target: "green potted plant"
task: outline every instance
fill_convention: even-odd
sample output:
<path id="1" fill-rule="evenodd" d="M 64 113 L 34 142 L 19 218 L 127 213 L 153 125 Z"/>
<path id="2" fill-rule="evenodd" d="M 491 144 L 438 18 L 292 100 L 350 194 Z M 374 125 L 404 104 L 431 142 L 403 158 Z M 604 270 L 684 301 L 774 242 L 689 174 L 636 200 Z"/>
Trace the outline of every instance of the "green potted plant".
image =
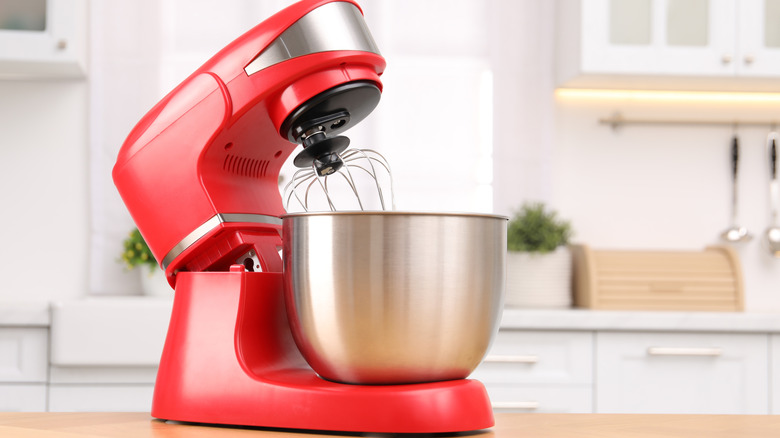
<path id="1" fill-rule="evenodd" d="M 172 296 L 171 292 L 172 290 L 167 281 L 163 272 L 159 267 L 158 263 L 144 239 L 139 230 L 135 228 L 128 235 L 123 242 L 123 251 L 121 255 L 121 259 L 129 270 L 133 270 L 139 268 L 142 288 L 145 295 L 164 296 Z"/>
<path id="2" fill-rule="evenodd" d="M 571 291 L 571 256 L 568 246 L 572 233 L 571 222 L 560 219 L 554 210 L 547 209 L 543 203 L 524 203 L 518 212 L 510 219 L 507 236 L 507 288 L 506 305 L 512 307 L 570 307 L 572 302 Z"/>

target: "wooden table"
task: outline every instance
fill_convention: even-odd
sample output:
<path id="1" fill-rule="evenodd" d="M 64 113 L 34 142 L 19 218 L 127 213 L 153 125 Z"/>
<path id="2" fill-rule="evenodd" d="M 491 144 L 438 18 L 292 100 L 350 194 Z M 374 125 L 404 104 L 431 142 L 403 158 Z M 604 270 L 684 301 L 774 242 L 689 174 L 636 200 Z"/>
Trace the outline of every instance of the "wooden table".
<path id="1" fill-rule="evenodd" d="M 615 414 L 496 414 L 496 427 L 485 431 L 457 434 L 452 436 L 515 438 L 519 437 L 550 438 L 680 438 L 684 437 L 729 438 L 763 438 L 780 437 L 780 416 L 706 415 L 637 415 Z M 168 423 L 155 419 L 144 413 L 0 413 L 0 438 L 37 438 L 41 437 L 74 438 L 94 437 L 119 438 L 211 437 L 306 438 L 357 436 L 388 437 L 393 435 L 379 434 L 325 434 L 233 427 L 226 427 Z"/>

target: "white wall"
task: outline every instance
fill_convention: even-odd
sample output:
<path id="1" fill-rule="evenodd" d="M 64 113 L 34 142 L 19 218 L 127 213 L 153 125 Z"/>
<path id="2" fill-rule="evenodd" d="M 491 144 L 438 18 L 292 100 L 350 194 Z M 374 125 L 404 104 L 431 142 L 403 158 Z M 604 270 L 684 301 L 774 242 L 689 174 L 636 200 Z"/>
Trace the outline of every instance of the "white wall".
<path id="1" fill-rule="evenodd" d="M 0 200 L 0 246 L 0 300 L 22 301 L 79 296 L 86 288 L 89 219 L 88 206 L 87 116 L 88 110 L 87 83 L 83 80 L 47 80 L 17 81 L 0 81 Z"/>
<path id="2" fill-rule="evenodd" d="M 599 100 L 560 99 L 557 103 L 552 200 L 564 216 L 571 218 L 577 232 L 576 240 L 597 248 L 668 249 L 699 250 L 710 244 L 723 244 L 718 235 L 731 224 L 731 207 L 730 148 L 733 131 L 732 127 L 650 126 L 627 126 L 617 130 L 596 123 L 597 119 L 619 111 L 628 116 L 656 119 L 739 119 L 772 120 L 779 116 L 777 104 L 758 104 L 675 102 L 635 102 L 621 99 Z M 771 258 L 760 240 L 770 220 L 768 186 L 769 174 L 765 148 L 768 127 L 738 128 L 741 146 L 739 201 L 740 220 L 755 236 L 751 242 L 737 246 L 743 267 L 747 309 L 751 311 L 780 311 L 780 259 Z"/>
<path id="3" fill-rule="evenodd" d="M 127 135 L 135 124 L 164 95 L 159 91 L 160 77 L 160 5 L 153 0 L 121 1 L 95 0 L 90 3 L 91 42 L 90 47 L 91 60 L 89 78 L 91 110 L 89 114 L 90 137 L 91 205 L 89 285 L 83 294 L 140 294 L 139 276 L 136 271 L 128 271 L 120 261 L 122 242 L 134 226 L 114 186 L 111 173 L 118 151 Z"/>
<path id="4" fill-rule="evenodd" d="M 495 79 L 493 132 L 494 140 L 494 212 L 510 216 L 523 202 L 529 200 L 550 202 L 552 193 L 552 155 L 555 129 L 554 86 L 554 24 L 555 2 L 520 1 L 516 2 L 496 0 L 490 3 L 489 36 L 491 61 Z"/>
<path id="5" fill-rule="evenodd" d="M 775 106 L 556 99 L 553 92 L 554 2 L 494 0 L 486 4 L 468 1 L 422 3 L 408 0 L 390 8 L 389 2 L 366 0 L 363 4 L 369 24 L 388 62 L 385 96 L 376 113 L 353 133 L 362 145 L 383 148 L 404 179 L 402 196 L 425 195 L 407 203 L 408 208 L 457 209 L 462 201 L 479 207 L 480 190 L 469 196 L 446 187 L 452 180 L 420 190 L 414 175 L 423 174 L 433 151 L 452 141 L 461 152 L 482 141 L 479 130 L 463 135 L 460 124 L 446 125 L 447 114 L 466 114 L 466 124 L 481 115 L 484 102 L 472 92 L 463 93 L 463 85 L 480 86 L 485 66 L 493 66 L 494 110 L 493 212 L 508 215 L 525 200 L 545 200 L 573 222 L 577 240 L 595 247 L 697 249 L 713 243 L 729 222 L 728 128 L 670 127 L 629 127 L 615 132 L 595 121 L 618 110 L 627 115 L 653 117 L 735 117 L 778 118 Z M 206 17 L 214 8 L 210 1 L 90 1 L 92 61 L 89 80 L 0 81 L 0 204 L 3 212 L 0 259 L 0 300 L 59 299 L 93 293 L 137 293 L 136 277 L 125 274 L 117 260 L 122 236 L 131 225 L 110 180 L 110 169 L 119 146 L 134 122 L 169 89 L 219 47 L 286 2 L 233 0 L 216 18 L 224 31 L 213 33 Z M 741 205 L 744 224 L 758 235 L 767 225 L 768 216 L 762 128 L 741 129 L 743 149 Z M 739 249 L 744 267 L 749 311 L 780 311 L 780 262 L 766 256 L 757 239 Z M 186 35 L 214 35 L 213 48 L 200 39 L 197 45 Z M 96 209 L 96 205 L 114 205 L 111 210 Z"/>
<path id="6" fill-rule="evenodd" d="M 719 235 L 730 223 L 730 154 L 732 127 L 661 126 L 628 126 L 616 131 L 597 123 L 599 118 L 622 112 L 624 116 L 657 119 L 739 119 L 778 120 L 780 113 L 777 103 L 747 103 L 679 101 L 643 101 L 629 98 L 611 99 L 555 98 L 553 81 L 555 36 L 555 8 L 547 2 L 502 2 L 493 15 L 492 40 L 496 53 L 493 57 L 496 74 L 495 162 L 496 170 L 495 204 L 497 213 L 509 214 L 526 200 L 543 200 L 572 222 L 575 232 L 574 240 L 595 248 L 699 250 L 710 244 L 720 244 Z M 741 222 L 757 236 L 754 240 L 737 248 L 743 265 L 746 294 L 746 306 L 749 311 L 780 312 L 780 259 L 769 258 L 758 237 L 769 223 L 768 196 L 768 168 L 764 151 L 767 128 L 739 128 L 742 149 L 740 200 Z M 517 42 L 518 48 L 511 51 L 509 42 Z"/>

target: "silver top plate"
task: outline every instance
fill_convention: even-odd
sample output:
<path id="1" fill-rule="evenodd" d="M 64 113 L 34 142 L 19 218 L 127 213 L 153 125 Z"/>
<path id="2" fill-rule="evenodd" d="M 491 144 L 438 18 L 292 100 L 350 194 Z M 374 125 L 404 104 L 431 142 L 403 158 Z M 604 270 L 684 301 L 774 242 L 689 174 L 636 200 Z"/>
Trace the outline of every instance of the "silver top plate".
<path id="1" fill-rule="evenodd" d="M 250 63 L 245 69 L 246 73 L 250 75 L 276 64 L 290 59 L 314 53 L 341 50 L 349 50 L 370 52 L 379 54 L 379 50 L 374 41 L 360 11 L 355 5 L 345 2 L 334 2 L 322 6 L 306 14 L 287 29 Z"/>

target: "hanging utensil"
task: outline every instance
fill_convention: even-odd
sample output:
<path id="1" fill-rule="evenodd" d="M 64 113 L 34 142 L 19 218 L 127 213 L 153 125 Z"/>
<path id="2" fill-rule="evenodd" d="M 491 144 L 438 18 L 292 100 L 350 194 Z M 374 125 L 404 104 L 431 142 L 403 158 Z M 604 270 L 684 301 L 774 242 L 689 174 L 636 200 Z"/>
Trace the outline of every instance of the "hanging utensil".
<path id="1" fill-rule="evenodd" d="M 728 242 L 735 243 L 744 242 L 750 240 L 752 236 L 745 227 L 738 225 L 738 174 L 739 152 L 739 140 L 736 133 L 732 140 L 731 154 L 732 174 L 732 214 L 731 227 L 721 233 L 721 238 Z"/>
<path id="2" fill-rule="evenodd" d="M 770 167 L 770 194 L 771 216 L 771 222 L 770 226 L 765 233 L 767 247 L 773 256 L 780 258 L 780 227 L 778 224 L 778 210 L 780 210 L 780 206 L 778 206 L 778 196 L 780 196 L 780 184 L 777 173 L 777 142 L 778 134 L 772 131 L 767 138 L 767 149 Z"/>

